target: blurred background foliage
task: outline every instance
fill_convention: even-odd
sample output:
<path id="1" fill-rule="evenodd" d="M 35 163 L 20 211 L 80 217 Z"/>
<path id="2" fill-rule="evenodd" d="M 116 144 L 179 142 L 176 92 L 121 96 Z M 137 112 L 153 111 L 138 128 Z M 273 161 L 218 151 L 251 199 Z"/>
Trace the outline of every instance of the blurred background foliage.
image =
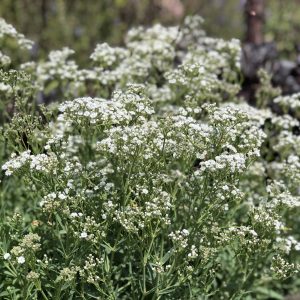
<path id="1" fill-rule="evenodd" d="M 84 64 L 95 45 L 100 42 L 107 42 L 113 45 L 122 44 L 124 35 L 129 28 L 136 25 L 148 25 L 158 22 L 167 25 L 177 24 L 181 22 L 185 15 L 194 14 L 201 14 L 205 19 L 205 29 L 210 36 L 229 38 L 242 38 L 245 30 L 243 8 L 246 0 L 0 0 L 0 16 L 13 25 L 21 32 L 36 42 L 36 45 L 31 53 L 32 59 L 44 58 L 51 49 L 59 49 L 64 46 L 68 46 L 76 51 L 76 58 L 80 64 Z M 300 27 L 300 0 L 271 0 L 266 2 L 266 16 L 265 33 L 266 41 L 275 41 L 281 54 L 287 57 L 292 56 L 299 41 L 298 34 Z"/>

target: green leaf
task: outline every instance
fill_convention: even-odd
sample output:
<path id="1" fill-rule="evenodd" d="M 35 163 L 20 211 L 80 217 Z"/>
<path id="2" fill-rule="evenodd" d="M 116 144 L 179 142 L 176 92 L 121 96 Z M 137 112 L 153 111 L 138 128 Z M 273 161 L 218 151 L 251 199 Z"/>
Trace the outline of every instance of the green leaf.
<path id="1" fill-rule="evenodd" d="M 179 285 L 174 285 L 172 286 L 167 288 L 160 291 L 159 292 L 158 294 L 161 295 L 169 294 L 175 291 L 175 290 L 178 286 Z"/>
<path id="2" fill-rule="evenodd" d="M 162 264 L 165 264 L 169 259 L 172 255 L 173 253 L 173 248 L 167 252 L 162 258 L 161 260 Z"/>
<path id="3" fill-rule="evenodd" d="M 105 257 L 104 268 L 107 273 L 110 271 L 110 262 L 108 256 Z"/>
<path id="4" fill-rule="evenodd" d="M 54 80 L 55 81 L 51 81 L 46 87 L 44 91 L 46 93 L 44 94 L 49 94 L 52 90 L 56 89 L 59 85 L 59 82 Z"/>

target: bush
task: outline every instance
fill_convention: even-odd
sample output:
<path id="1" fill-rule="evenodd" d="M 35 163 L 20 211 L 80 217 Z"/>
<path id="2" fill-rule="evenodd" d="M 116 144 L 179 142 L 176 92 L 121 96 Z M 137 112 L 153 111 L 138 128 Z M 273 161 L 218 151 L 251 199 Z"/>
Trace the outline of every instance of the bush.
<path id="1" fill-rule="evenodd" d="M 271 98 L 279 92 L 272 89 L 265 72 L 261 72 L 264 85 L 257 94 L 261 108 L 251 107 L 237 96 L 240 89 L 240 46 L 237 40 L 227 41 L 206 37 L 201 28 L 202 18 L 189 16 L 181 27 L 134 28 L 127 35 L 125 48 L 113 48 L 106 44 L 98 45 L 91 56 L 93 67 L 81 70 L 75 62 L 67 58 L 73 51 L 67 48 L 49 53 L 49 61 L 23 64 L 17 71 L 4 69 L 1 76 L 3 107 L 2 169 L 4 173 L 1 193 L 2 211 L 0 248 L 4 254 L 0 262 L 2 299 L 271 299 L 281 299 L 283 295 L 298 288 L 299 254 L 299 145 L 298 96 Z M 279 115 L 268 109 L 270 103 L 278 106 Z"/>

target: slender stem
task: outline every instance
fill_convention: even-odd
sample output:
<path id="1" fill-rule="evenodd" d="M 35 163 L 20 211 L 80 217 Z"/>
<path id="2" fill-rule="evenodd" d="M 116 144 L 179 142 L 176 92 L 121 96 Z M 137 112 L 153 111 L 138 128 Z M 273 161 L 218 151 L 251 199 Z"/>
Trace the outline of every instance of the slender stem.
<path id="1" fill-rule="evenodd" d="M 45 300 L 50 300 L 48 298 L 42 289 L 40 291 L 42 295 Z"/>

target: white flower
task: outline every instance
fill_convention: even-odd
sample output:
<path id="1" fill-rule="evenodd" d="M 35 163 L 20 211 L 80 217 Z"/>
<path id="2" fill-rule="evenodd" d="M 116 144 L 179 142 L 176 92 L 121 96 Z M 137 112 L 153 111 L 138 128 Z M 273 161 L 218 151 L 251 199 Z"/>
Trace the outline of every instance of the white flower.
<path id="1" fill-rule="evenodd" d="M 59 193 L 58 198 L 62 200 L 65 200 L 66 199 L 66 195 L 62 194 L 64 193 Z"/>
<path id="2" fill-rule="evenodd" d="M 24 256 L 20 256 L 17 258 L 17 262 L 20 264 L 24 264 L 25 262 L 25 257 Z"/>
<path id="3" fill-rule="evenodd" d="M 5 260 L 9 260 L 11 257 L 10 253 L 5 253 L 3 256 L 3 257 Z"/>
<path id="4" fill-rule="evenodd" d="M 188 236 L 189 235 L 189 231 L 187 229 L 183 229 L 182 232 L 182 233 L 184 236 Z"/>
<path id="5" fill-rule="evenodd" d="M 80 238 L 84 238 L 83 239 L 88 237 L 88 236 L 87 232 L 83 231 L 80 235 Z"/>

